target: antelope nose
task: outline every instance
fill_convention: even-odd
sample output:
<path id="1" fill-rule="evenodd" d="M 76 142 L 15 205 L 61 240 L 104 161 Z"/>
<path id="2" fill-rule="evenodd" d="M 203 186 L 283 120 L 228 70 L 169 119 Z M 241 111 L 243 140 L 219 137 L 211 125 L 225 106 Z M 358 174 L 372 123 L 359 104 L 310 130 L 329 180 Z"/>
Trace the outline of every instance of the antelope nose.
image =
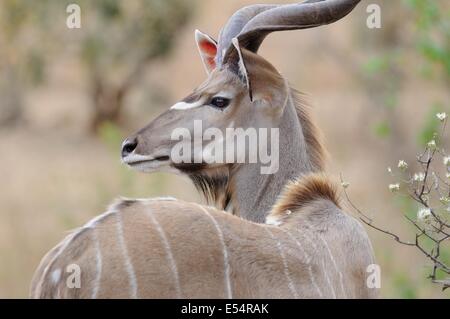
<path id="1" fill-rule="evenodd" d="M 121 152 L 122 158 L 124 158 L 133 152 L 136 148 L 138 144 L 137 139 L 135 138 L 131 139 L 126 139 L 123 144 Z"/>

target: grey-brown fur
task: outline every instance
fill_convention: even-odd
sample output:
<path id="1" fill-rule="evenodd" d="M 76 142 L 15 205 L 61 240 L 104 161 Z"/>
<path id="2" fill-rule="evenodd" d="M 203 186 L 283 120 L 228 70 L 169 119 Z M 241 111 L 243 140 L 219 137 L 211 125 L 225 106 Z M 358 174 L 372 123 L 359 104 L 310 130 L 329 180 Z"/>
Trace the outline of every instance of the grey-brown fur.
<path id="1" fill-rule="evenodd" d="M 371 245 L 363 228 L 356 220 L 342 212 L 331 199 L 317 195 L 314 199 L 283 216 L 274 210 L 274 218 L 282 222 L 277 226 L 254 223 L 225 213 L 214 208 L 176 200 L 141 200 L 131 203 L 115 205 L 110 214 L 70 235 L 44 258 L 34 277 L 31 292 L 32 298 L 91 298 L 96 291 L 96 298 L 228 298 L 370 298 L 378 296 L 378 290 L 367 288 L 367 266 L 374 263 Z M 53 272 L 70 264 L 78 264 L 82 270 L 81 289 L 67 288 L 66 281 L 69 274 L 64 272 L 56 282 L 51 280 Z M 328 182 L 321 176 L 311 176 L 297 182 L 297 187 L 288 187 L 287 192 L 302 192 L 312 188 L 306 184 L 320 181 L 325 190 Z M 136 282 L 133 290 L 130 274 L 125 267 L 127 260 L 120 246 L 121 239 L 125 244 Z M 151 221 L 153 217 L 164 232 L 175 265 L 176 274 L 163 241 L 155 225 Z M 227 256 L 226 260 L 218 231 L 211 218 L 215 220 L 223 236 Z M 102 257 L 102 266 L 99 270 L 96 262 L 99 253 Z M 226 270 L 228 265 L 230 291 L 227 290 Z M 119 223 L 123 231 L 123 239 L 117 231 Z"/>

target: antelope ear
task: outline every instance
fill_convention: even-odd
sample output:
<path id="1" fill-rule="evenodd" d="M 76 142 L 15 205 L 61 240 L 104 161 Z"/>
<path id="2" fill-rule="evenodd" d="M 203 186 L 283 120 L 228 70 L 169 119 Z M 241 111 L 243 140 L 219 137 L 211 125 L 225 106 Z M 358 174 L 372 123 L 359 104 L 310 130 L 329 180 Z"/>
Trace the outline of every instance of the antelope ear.
<path id="1" fill-rule="evenodd" d="M 213 38 L 202 32 L 198 30 L 195 30 L 195 38 L 200 55 L 205 68 L 208 74 L 212 72 L 216 67 L 216 62 L 215 60 L 217 52 L 217 42 Z"/>
<path id="2" fill-rule="evenodd" d="M 238 68 L 239 75 L 242 76 L 247 86 L 249 95 L 251 101 L 253 101 L 253 95 L 251 82 L 250 77 L 243 54 L 241 48 L 239 44 L 239 40 L 236 38 L 232 38 L 232 43 L 238 55 L 238 62 L 237 60 Z"/>
<path id="3" fill-rule="evenodd" d="M 272 109 L 276 109 L 280 110 L 285 104 L 287 88 L 287 84 L 275 67 L 262 57 L 254 53 L 239 45 L 239 40 L 236 38 L 232 40 L 233 48 L 225 57 L 227 59 L 225 63 L 229 65 L 232 71 L 236 72 L 246 84 L 251 102 L 257 101 L 262 105 L 268 105 Z M 280 95 L 280 89 L 284 93 Z"/>

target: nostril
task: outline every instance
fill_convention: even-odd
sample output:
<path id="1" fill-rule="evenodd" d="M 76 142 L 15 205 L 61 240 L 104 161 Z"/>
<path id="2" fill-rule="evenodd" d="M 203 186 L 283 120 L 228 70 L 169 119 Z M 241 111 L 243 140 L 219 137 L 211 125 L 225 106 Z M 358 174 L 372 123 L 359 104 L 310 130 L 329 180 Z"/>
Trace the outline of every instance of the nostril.
<path id="1" fill-rule="evenodd" d="M 122 157 L 125 157 L 131 153 L 135 150 L 138 144 L 137 141 L 137 139 L 133 139 L 131 140 L 126 140 L 123 145 L 122 148 Z"/>

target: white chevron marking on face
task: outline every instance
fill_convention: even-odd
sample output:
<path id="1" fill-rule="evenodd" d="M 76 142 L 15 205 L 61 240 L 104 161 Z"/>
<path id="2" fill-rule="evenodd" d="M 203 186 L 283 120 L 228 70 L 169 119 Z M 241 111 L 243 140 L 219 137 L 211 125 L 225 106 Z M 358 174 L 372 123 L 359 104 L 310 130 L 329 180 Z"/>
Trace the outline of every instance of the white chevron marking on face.
<path id="1" fill-rule="evenodd" d="M 173 105 L 170 109 L 175 110 L 184 110 L 191 109 L 199 107 L 203 105 L 203 103 L 199 101 L 192 103 L 183 102 L 179 102 Z"/>

